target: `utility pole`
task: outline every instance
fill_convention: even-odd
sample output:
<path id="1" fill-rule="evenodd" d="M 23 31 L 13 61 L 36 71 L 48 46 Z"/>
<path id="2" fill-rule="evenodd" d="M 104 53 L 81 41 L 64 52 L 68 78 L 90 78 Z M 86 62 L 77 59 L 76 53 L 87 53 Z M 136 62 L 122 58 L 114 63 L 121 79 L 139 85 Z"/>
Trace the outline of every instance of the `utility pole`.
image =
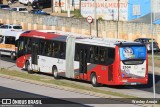
<path id="1" fill-rule="evenodd" d="M 94 18 L 95 30 L 95 36 L 98 37 L 97 24 L 97 16 L 96 18 L 97 14 L 96 11 L 97 5 L 96 4 L 96 0 L 94 0 Z"/>
<path id="2" fill-rule="evenodd" d="M 155 92 L 156 94 L 155 85 L 155 69 L 154 60 L 154 56 L 153 43 L 153 0 L 150 0 L 150 4 L 151 14 L 151 28 L 150 32 L 151 30 L 152 42 L 152 47 L 151 45 L 152 49 L 151 47 L 152 53 L 152 72 L 153 74 L 152 73 L 153 81 L 153 97 L 155 102 L 156 97 Z M 154 11 L 155 11 L 155 10 L 154 9 Z M 154 102 L 154 104 L 155 104 L 155 103 Z"/>

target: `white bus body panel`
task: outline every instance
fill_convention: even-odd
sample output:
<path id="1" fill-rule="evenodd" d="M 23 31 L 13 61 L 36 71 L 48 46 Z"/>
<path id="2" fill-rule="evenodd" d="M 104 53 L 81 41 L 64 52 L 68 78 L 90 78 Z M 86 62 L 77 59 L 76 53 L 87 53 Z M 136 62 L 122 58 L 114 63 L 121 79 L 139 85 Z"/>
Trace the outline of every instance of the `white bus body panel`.
<path id="1" fill-rule="evenodd" d="M 124 65 L 122 62 L 121 60 L 121 71 L 131 76 L 138 77 L 145 77 L 146 71 L 146 59 L 143 64 L 133 65 Z"/>
<path id="2" fill-rule="evenodd" d="M 51 73 L 52 73 L 52 68 L 55 64 L 57 67 L 58 72 L 65 72 L 65 60 L 63 59 L 54 58 L 40 55 L 38 55 L 38 65 L 40 72 Z"/>

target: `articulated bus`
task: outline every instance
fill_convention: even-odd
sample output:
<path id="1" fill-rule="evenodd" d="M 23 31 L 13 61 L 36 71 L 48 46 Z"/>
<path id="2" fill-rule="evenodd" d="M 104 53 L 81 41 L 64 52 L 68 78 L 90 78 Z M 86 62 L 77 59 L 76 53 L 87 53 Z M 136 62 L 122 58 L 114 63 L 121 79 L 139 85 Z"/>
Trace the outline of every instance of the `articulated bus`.
<path id="1" fill-rule="evenodd" d="M 16 55 L 16 49 L 15 45 L 16 41 L 19 37 L 22 32 L 23 31 L 16 31 L 6 30 L 3 32 L 1 32 L 0 39 L 0 55 L 6 55 L 11 57 L 11 59 L 15 59 Z"/>
<path id="2" fill-rule="evenodd" d="M 18 67 L 26 69 L 29 73 L 34 71 L 37 72 L 42 72 L 52 74 L 56 80 L 58 77 L 64 77 L 83 80 L 91 82 L 93 86 L 98 86 L 99 84 L 114 85 L 128 85 L 147 84 L 148 80 L 148 58 L 146 46 L 140 43 L 136 42 L 130 42 L 111 39 L 93 38 L 85 37 L 69 36 L 52 33 L 42 32 L 32 30 L 22 33 L 20 36 L 17 44 L 18 50 L 16 63 Z"/>

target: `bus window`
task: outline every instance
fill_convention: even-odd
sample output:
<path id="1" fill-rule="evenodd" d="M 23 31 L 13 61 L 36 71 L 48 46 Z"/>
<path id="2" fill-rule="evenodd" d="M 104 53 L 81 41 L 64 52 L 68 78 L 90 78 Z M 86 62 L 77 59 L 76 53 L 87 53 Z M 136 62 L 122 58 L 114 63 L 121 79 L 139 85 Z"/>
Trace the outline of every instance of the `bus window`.
<path id="1" fill-rule="evenodd" d="M 100 47 L 99 52 L 99 57 L 100 55 L 99 59 L 99 63 L 104 64 L 105 64 L 105 61 L 106 57 L 105 59 L 106 55 L 106 49 L 104 47 Z"/>
<path id="2" fill-rule="evenodd" d="M 97 63 L 104 65 L 108 65 L 113 63 L 115 56 L 115 50 L 111 48 L 105 47 L 91 46 L 89 46 L 89 51 L 88 62 L 96 64 L 99 64 Z"/>
<path id="3" fill-rule="evenodd" d="M 52 55 L 52 49 L 53 47 L 51 42 L 52 41 L 48 42 L 48 46 L 47 50 L 48 48 L 47 53 L 50 58 Z"/>
<path id="4" fill-rule="evenodd" d="M 62 42 L 60 48 L 60 57 L 61 59 L 65 59 L 65 55 L 66 51 L 65 53 L 66 49 L 66 43 Z"/>
<path id="5" fill-rule="evenodd" d="M 40 55 L 44 55 L 44 49 L 45 45 L 44 47 L 44 41 L 42 40 L 40 40 L 39 47 L 39 53 Z"/>
<path id="6" fill-rule="evenodd" d="M 106 63 L 107 65 L 112 64 L 115 59 L 115 49 L 113 48 L 107 48 Z"/>
<path id="7" fill-rule="evenodd" d="M 66 49 L 64 48 L 66 48 L 66 44 L 62 42 L 57 43 L 59 42 L 53 42 L 55 43 L 51 45 L 53 45 L 52 53 L 52 57 L 60 58 L 61 59 L 65 59 L 65 53 Z"/>
<path id="8" fill-rule="evenodd" d="M 49 56 L 49 52 L 50 48 L 49 50 L 50 47 L 49 46 L 50 42 L 49 41 L 45 41 L 44 44 L 44 45 L 43 49 L 44 47 L 43 51 L 43 55 L 48 56 Z"/>
<path id="9" fill-rule="evenodd" d="M 52 54 L 54 54 L 53 50 L 54 44 L 54 42 L 46 40 L 45 41 L 41 41 L 40 43 L 40 47 L 38 48 L 40 48 L 39 53 L 42 55 L 50 57 L 54 57 L 54 55 Z"/>
<path id="10" fill-rule="evenodd" d="M 95 46 L 94 49 L 94 59 L 95 63 L 98 63 L 99 59 L 99 51 L 98 53 L 99 50 L 97 46 Z"/>
<path id="11" fill-rule="evenodd" d="M 52 51 L 52 57 L 54 57 L 58 58 L 60 53 L 59 54 L 60 50 L 60 43 L 56 42 L 52 43 L 53 48 Z"/>
<path id="12" fill-rule="evenodd" d="M 18 52 L 19 50 L 20 52 L 24 50 L 24 41 L 20 41 L 19 44 Z"/>
<path id="13" fill-rule="evenodd" d="M 79 61 L 79 52 L 80 54 L 79 50 L 80 52 L 79 45 L 80 44 L 76 44 L 75 47 L 75 61 Z"/>
<path id="14" fill-rule="evenodd" d="M 5 44 L 15 44 L 15 37 L 10 36 L 6 36 L 5 39 Z"/>
<path id="15" fill-rule="evenodd" d="M 94 61 L 94 48 L 95 47 L 91 46 L 89 48 L 89 56 L 88 61 L 93 63 Z"/>
<path id="16" fill-rule="evenodd" d="M 32 43 L 31 38 L 26 38 L 25 48 L 25 52 L 29 54 L 31 53 L 31 51 Z"/>

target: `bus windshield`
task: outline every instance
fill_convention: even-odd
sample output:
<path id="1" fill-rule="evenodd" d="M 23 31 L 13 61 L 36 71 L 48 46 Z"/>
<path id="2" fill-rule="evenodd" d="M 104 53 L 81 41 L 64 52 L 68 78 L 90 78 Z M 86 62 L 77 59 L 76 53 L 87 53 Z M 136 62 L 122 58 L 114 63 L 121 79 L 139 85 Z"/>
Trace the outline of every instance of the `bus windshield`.
<path id="1" fill-rule="evenodd" d="M 130 46 L 128 47 L 124 46 L 126 47 L 121 47 L 119 48 L 120 54 L 120 58 L 122 61 L 132 59 L 146 59 L 146 47 L 144 46 Z"/>

